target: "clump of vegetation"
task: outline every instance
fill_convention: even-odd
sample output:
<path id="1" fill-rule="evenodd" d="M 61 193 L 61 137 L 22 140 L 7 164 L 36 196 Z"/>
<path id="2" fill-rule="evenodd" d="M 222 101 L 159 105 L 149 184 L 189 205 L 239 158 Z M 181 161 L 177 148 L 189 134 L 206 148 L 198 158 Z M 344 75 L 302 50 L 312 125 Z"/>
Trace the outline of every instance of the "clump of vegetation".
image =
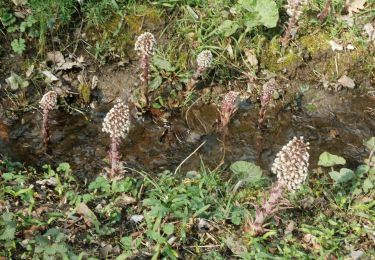
<path id="1" fill-rule="evenodd" d="M 130 123 L 129 103 L 117 102 L 105 116 L 101 130 L 110 137 L 108 174 L 100 175 L 104 146 L 84 147 L 77 152 L 85 152 L 98 170 L 89 175 L 86 165 L 53 164 L 58 158 L 60 141 L 53 144 L 56 152 L 46 159 L 43 155 L 35 168 L 12 162 L 5 157 L 0 157 L 0 258 L 29 259 L 125 259 L 129 258 L 160 259 L 226 259 L 231 258 L 254 259 L 312 259 L 370 258 L 374 256 L 375 138 L 368 139 L 363 150 L 353 146 L 357 154 L 347 162 L 344 157 L 326 152 L 320 154 L 317 165 L 309 166 L 309 143 L 302 138 L 294 138 L 277 153 L 273 152 L 275 140 L 266 140 L 265 136 L 286 138 L 302 132 L 312 144 L 311 157 L 316 157 L 316 139 L 327 141 L 347 137 L 334 130 L 335 124 L 342 126 L 342 114 L 324 124 L 323 131 L 304 122 L 302 117 L 321 109 L 312 103 L 325 99 L 310 93 L 322 83 L 326 86 L 337 85 L 336 81 L 350 81 L 342 96 L 334 96 L 335 102 L 341 103 L 349 96 L 354 108 L 358 99 L 368 107 L 374 72 L 372 62 L 373 42 L 373 14 L 369 11 L 375 4 L 365 0 L 342 2 L 338 1 L 268 0 L 209 1 L 191 0 L 141 2 L 137 1 L 91 0 L 10 0 L 0 3 L 0 55 L 5 65 L 0 68 L 0 74 L 9 73 L 5 83 L 0 78 L 0 149 L 17 139 L 22 139 L 25 127 L 34 127 L 25 115 L 32 115 L 43 89 L 55 89 L 44 94 L 39 103 L 43 116 L 42 134 L 45 146 L 50 141 L 48 122 L 51 111 L 57 108 L 58 95 L 67 117 L 83 116 L 90 129 L 89 135 L 98 138 L 100 130 L 91 129 L 102 117 L 102 105 L 118 100 L 132 100 L 135 105 L 149 110 L 138 119 L 143 128 L 153 128 L 151 137 L 138 131 L 139 138 L 155 138 L 157 147 L 147 147 L 149 139 L 144 139 L 140 148 L 133 139 L 130 145 L 141 153 L 130 154 L 128 168 L 121 161 L 121 144 L 128 135 Z M 229 136 L 230 120 L 240 107 L 246 110 L 233 125 L 234 136 Z M 361 117 L 371 122 L 365 137 L 371 132 L 373 108 L 361 109 Z M 180 111 L 191 111 L 190 115 L 199 126 L 185 124 Z M 158 156 L 148 174 L 144 168 L 144 158 L 151 158 L 151 154 Z M 177 159 L 198 142 L 202 143 L 175 168 Z M 189 168 L 187 161 L 203 152 L 201 167 L 196 164 Z M 134 79 L 140 68 L 141 96 L 137 98 Z M 273 116 L 270 112 L 271 100 L 278 98 L 281 108 Z M 65 146 L 64 139 L 77 140 L 65 129 L 60 136 L 61 146 Z M 263 129 L 267 116 L 282 119 L 273 121 L 274 128 Z M 219 165 L 215 164 L 217 156 L 218 142 L 223 144 L 223 155 Z M 360 80 L 348 78 L 358 72 L 369 75 Z M 261 100 L 259 114 L 252 109 L 259 95 Z M 276 156 L 270 170 L 277 176 L 267 174 L 269 162 Z M 239 143 L 246 147 L 239 155 L 235 148 Z M 276 88 L 285 88 L 285 95 L 276 95 Z M 256 144 L 243 133 L 254 133 Z M 285 2 L 287 21 L 285 25 L 282 9 Z M 216 127 L 222 131 L 222 141 L 217 138 Z M 358 155 L 366 150 L 370 153 L 362 160 Z M 231 143 L 226 157 L 226 135 Z M 284 122 L 284 112 L 293 119 Z M 196 109 L 208 105 L 213 110 Z M 213 105 L 223 97 L 220 107 Z M 157 53 L 155 35 L 159 36 Z M 77 102 L 79 94 L 85 105 Z M 139 66 L 134 66 L 138 54 Z M 47 160 L 54 165 L 42 165 Z M 321 75 L 326 67 L 328 75 Z M 45 60 L 44 55 L 55 57 Z M 303 103 L 310 98 L 311 104 Z"/>

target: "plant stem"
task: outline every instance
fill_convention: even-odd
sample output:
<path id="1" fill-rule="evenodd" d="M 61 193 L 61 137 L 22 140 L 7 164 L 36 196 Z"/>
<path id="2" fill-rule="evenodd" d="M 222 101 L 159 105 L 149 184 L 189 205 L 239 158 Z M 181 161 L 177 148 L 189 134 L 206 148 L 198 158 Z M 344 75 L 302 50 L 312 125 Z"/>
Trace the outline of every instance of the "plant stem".
<path id="1" fill-rule="evenodd" d="M 44 109 L 43 112 L 43 119 L 42 132 L 44 145 L 47 146 L 50 138 L 49 133 L 48 119 L 49 111 L 48 109 Z"/>
<path id="2" fill-rule="evenodd" d="M 119 151 L 120 139 L 118 138 L 111 138 L 110 154 L 111 166 L 110 178 L 114 177 L 119 171 L 119 164 L 120 156 Z"/>

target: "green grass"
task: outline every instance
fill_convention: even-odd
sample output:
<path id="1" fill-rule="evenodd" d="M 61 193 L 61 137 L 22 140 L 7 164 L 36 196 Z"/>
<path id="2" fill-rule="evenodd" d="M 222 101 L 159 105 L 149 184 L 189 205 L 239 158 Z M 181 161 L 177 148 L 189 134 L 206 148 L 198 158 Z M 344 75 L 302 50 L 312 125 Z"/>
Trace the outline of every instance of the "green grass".
<path id="1" fill-rule="evenodd" d="M 54 169 L 46 165 L 41 172 L 20 164 L 2 160 L 0 164 L 1 179 L 0 184 L 0 206 L 2 210 L 0 221 L 0 256 L 26 259 L 44 257 L 80 259 L 83 255 L 99 259 L 104 257 L 100 252 L 105 246 L 109 249 L 107 257 L 121 259 L 138 257 L 175 259 L 179 258 L 224 259 L 234 255 L 244 259 L 260 258 L 271 259 L 301 258 L 305 259 L 344 258 L 354 251 L 362 251 L 368 259 L 375 256 L 373 245 L 375 208 L 374 198 L 375 168 L 365 164 L 358 166 L 355 176 L 349 181 L 333 181 L 327 169 L 318 167 L 310 172 L 310 178 L 300 191 L 286 196 L 292 207 L 283 211 L 275 218 L 269 220 L 268 231 L 260 237 L 253 237 L 243 229 L 247 221 L 255 213 L 252 204 L 260 204 L 265 197 L 273 179 L 261 174 L 261 170 L 249 164 L 252 170 L 257 169 L 257 179 L 253 172 L 248 172 L 250 178 L 238 173 L 235 166 L 223 171 L 211 171 L 202 165 L 201 169 L 176 176 L 172 172 L 166 171 L 156 175 L 130 169 L 123 179 L 110 181 L 100 176 L 86 185 L 74 179 L 74 172 L 66 162 Z M 129 220 L 136 215 L 143 216 L 137 224 Z M 241 172 L 246 173 L 246 168 L 241 168 Z"/>

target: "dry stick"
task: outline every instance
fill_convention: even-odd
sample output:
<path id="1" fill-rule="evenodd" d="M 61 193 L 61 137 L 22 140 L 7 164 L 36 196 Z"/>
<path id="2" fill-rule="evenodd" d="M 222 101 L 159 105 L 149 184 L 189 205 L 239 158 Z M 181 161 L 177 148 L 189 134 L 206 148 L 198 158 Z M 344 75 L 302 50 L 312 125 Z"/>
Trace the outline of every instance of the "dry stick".
<path id="1" fill-rule="evenodd" d="M 226 134 L 226 130 L 227 129 L 223 130 L 222 138 L 223 140 L 221 141 L 223 145 L 222 148 L 223 146 L 223 152 L 222 157 L 219 163 L 215 169 L 214 168 L 213 172 L 217 171 L 224 163 L 225 161 L 226 150 L 225 141 Z"/>
<path id="2" fill-rule="evenodd" d="M 193 155 L 205 144 L 207 140 L 205 140 L 187 157 L 179 164 L 174 173 L 175 174 L 176 174 L 183 164 Z"/>

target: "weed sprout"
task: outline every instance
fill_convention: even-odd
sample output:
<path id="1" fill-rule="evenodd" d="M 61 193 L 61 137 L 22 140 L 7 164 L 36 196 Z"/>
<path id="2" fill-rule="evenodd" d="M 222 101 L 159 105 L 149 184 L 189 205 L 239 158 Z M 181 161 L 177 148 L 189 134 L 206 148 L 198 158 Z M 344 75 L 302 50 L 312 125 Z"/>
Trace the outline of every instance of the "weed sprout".
<path id="1" fill-rule="evenodd" d="M 279 151 L 272 166 L 272 172 L 276 174 L 278 180 L 271 189 L 268 200 L 264 200 L 262 208 L 255 205 L 256 211 L 254 220 L 249 221 L 249 222 L 245 229 L 255 235 L 263 234 L 266 230 L 265 225 L 266 220 L 271 217 L 284 208 L 287 207 L 288 203 L 283 197 L 284 191 L 294 192 L 296 190 L 302 185 L 308 175 L 309 143 L 305 143 L 303 137 L 299 138 L 295 137 Z"/>
<path id="2" fill-rule="evenodd" d="M 110 149 L 109 153 L 109 157 L 111 162 L 111 168 L 109 177 L 112 178 L 120 172 L 120 159 L 121 157 L 119 151 L 119 147 L 121 143 L 121 139 L 125 138 L 129 130 L 130 125 L 129 114 L 129 108 L 125 103 L 119 102 L 109 111 L 104 119 L 102 131 L 109 134 L 111 139 Z"/>
<path id="3" fill-rule="evenodd" d="M 200 77 L 203 76 L 206 71 L 211 67 L 213 60 L 213 56 L 210 50 L 204 50 L 198 54 L 196 61 L 197 65 L 197 68 L 193 76 L 187 85 L 187 91 L 190 91 L 195 85 Z"/>
<path id="4" fill-rule="evenodd" d="M 50 139 L 48 122 L 49 116 L 49 112 L 52 110 L 57 109 L 57 93 L 54 91 L 50 91 L 46 93 L 45 93 L 39 103 L 40 108 L 42 109 L 43 117 L 42 131 L 43 139 L 44 144 L 47 145 Z"/>

